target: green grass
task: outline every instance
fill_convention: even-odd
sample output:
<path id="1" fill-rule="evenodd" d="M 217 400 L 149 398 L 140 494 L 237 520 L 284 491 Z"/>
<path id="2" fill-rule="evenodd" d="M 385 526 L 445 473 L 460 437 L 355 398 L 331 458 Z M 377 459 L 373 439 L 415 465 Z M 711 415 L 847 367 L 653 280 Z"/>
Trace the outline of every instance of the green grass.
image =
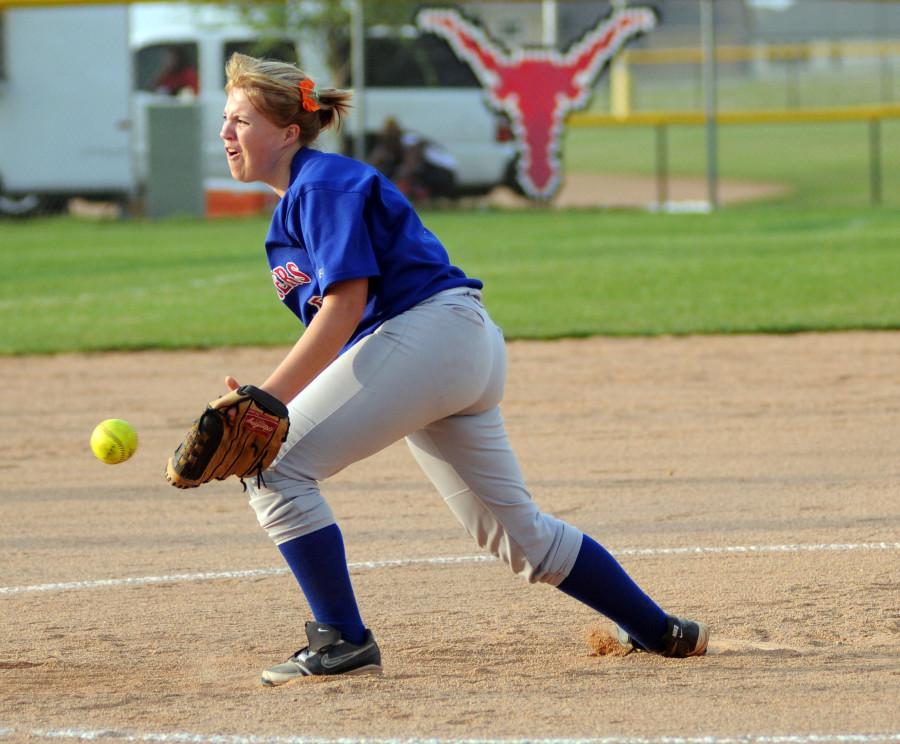
<path id="1" fill-rule="evenodd" d="M 869 128 L 867 121 L 835 124 L 725 125 L 719 128 L 719 169 L 721 178 L 781 183 L 789 188 L 788 204 L 807 207 L 870 205 Z M 768 109 L 826 108 L 896 103 L 900 98 L 896 63 L 872 61 L 868 66 L 837 66 L 820 69 L 774 65 L 769 76 L 756 77 L 737 73 L 735 66 L 721 65 L 718 89 L 718 106 L 721 111 Z M 572 128 L 566 131 L 563 153 L 569 171 L 654 174 L 654 131 L 649 128 Z M 632 106 L 635 111 L 701 111 L 704 105 L 698 66 L 634 65 Z M 706 167 L 705 131 L 703 126 L 668 127 L 669 166 L 671 174 L 704 176 Z M 883 202 L 894 207 L 900 205 L 900 120 L 892 119 L 881 123 L 882 182 Z M 605 76 L 592 99 L 591 110 L 609 111 L 609 76 Z"/>
<path id="2" fill-rule="evenodd" d="M 720 64 L 717 73 L 717 101 L 721 110 L 776 109 L 864 106 L 896 103 L 900 98 L 900 86 L 897 81 L 900 68 L 892 59 L 881 62 L 870 60 L 868 64 L 858 66 L 837 66 L 818 69 L 788 64 L 773 65 L 768 74 L 752 75 L 737 65 Z M 704 103 L 701 66 L 695 65 L 632 65 L 632 106 L 635 111 L 702 110 Z M 591 103 L 592 110 L 608 111 L 610 106 L 610 77 L 605 75 L 600 80 Z"/>
<path id="3" fill-rule="evenodd" d="M 800 331 L 900 327 L 900 160 L 900 120 L 883 126 L 884 207 L 869 208 L 867 133 L 865 124 L 722 127 L 720 161 L 721 177 L 787 184 L 790 194 L 768 204 L 728 208 L 712 215 L 671 215 L 621 211 L 446 211 L 425 213 L 426 223 L 445 241 L 453 259 L 469 273 L 485 280 L 487 305 L 511 338 L 549 338 L 603 334 L 666 334 Z M 262 247 L 268 219 L 97 223 L 68 218 L 0 222 L 0 354 L 139 348 L 168 348 L 291 343 L 300 331 L 299 323 L 276 301 Z M 650 129 L 571 129 L 562 146 L 567 171 L 653 174 L 654 135 Z M 670 172 L 702 176 L 706 168 L 703 129 L 677 126 L 669 131 Z"/>
<path id="4" fill-rule="evenodd" d="M 790 206 L 811 207 L 865 207 L 869 205 L 869 125 L 861 122 L 811 125 L 730 125 L 719 128 L 719 172 L 722 179 L 761 181 L 786 185 L 790 193 L 781 202 Z M 570 171 L 653 174 L 655 166 L 653 129 L 645 128 L 570 128 L 563 141 L 565 167 Z M 673 174 L 704 176 L 706 167 L 705 129 L 698 126 L 677 126 L 668 128 L 669 171 Z M 896 207 L 900 202 L 900 119 L 882 122 L 881 135 L 883 204 Z"/>
<path id="5" fill-rule="evenodd" d="M 274 343 L 287 338 L 291 323 L 271 305 L 271 287 L 264 255 L 260 249 L 266 221 L 187 221 L 94 223 L 68 218 L 58 218 L 16 222 L 0 222 L 0 353 L 35 351 L 231 345 L 241 338 L 245 344 L 261 325 L 260 343 Z"/>
<path id="6" fill-rule="evenodd" d="M 603 211 L 437 212 L 425 214 L 426 223 L 443 239 L 455 261 L 486 282 L 486 303 L 510 338 L 548 338 L 602 334 L 662 334 L 900 328 L 900 215 L 894 210 L 796 207 L 776 209 L 759 207 L 728 210 L 711 215 L 665 215 Z M 0 223 L 0 354 L 41 352 L 291 343 L 301 328 L 275 298 L 262 249 L 267 220 L 192 221 L 91 223 L 68 218 Z"/>
<path id="7" fill-rule="evenodd" d="M 900 297 L 896 297 L 900 267 L 900 217 L 895 215 L 807 212 L 774 213 L 764 210 L 703 216 L 573 212 L 562 215 L 534 213 L 518 216 L 514 224 L 491 214 L 458 226 L 449 243 L 459 257 L 489 284 L 488 299 L 497 318 L 513 337 L 550 337 L 562 335 L 692 333 L 821 330 L 857 327 L 873 328 L 896 327 L 900 324 Z"/>

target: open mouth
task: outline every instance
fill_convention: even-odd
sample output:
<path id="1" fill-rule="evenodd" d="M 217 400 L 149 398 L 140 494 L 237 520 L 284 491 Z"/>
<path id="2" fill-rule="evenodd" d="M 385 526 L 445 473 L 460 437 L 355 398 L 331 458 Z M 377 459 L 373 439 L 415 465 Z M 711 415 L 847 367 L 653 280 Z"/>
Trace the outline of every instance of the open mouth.
<path id="1" fill-rule="evenodd" d="M 229 160 L 232 160 L 236 158 L 240 155 L 240 151 L 236 149 L 226 147 L 225 149 L 226 155 Z"/>

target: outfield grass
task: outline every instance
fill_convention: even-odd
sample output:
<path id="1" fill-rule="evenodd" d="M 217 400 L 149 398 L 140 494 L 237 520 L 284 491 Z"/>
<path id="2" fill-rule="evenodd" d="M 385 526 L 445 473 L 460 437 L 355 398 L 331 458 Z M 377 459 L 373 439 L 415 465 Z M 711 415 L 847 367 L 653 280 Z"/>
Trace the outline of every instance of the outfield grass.
<path id="1" fill-rule="evenodd" d="M 789 208 L 866 207 L 870 204 L 869 133 L 867 122 L 830 124 L 726 125 L 719 128 L 718 166 L 720 178 L 785 184 L 791 193 L 779 202 Z M 655 166 L 654 129 L 647 127 L 611 128 L 569 128 L 564 139 L 564 161 L 567 171 L 653 174 Z M 700 126 L 676 126 L 668 128 L 669 171 L 673 174 L 706 176 L 706 145 L 704 128 Z M 900 119 L 882 122 L 881 136 L 882 203 L 887 207 L 900 207 Z"/>
<path id="2" fill-rule="evenodd" d="M 720 177 L 727 179 L 773 182 L 785 185 L 791 190 L 784 202 L 794 207 L 864 207 L 870 205 L 870 134 L 868 122 L 830 124 L 724 125 L 718 129 Z M 861 67 L 850 65 L 820 71 L 805 69 L 796 79 L 796 86 L 788 85 L 787 71 L 760 78 L 725 73 L 729 66 L 723 66 L 718 88 L 718 106 L 721 111 L 764 109 L 785 110 L 807 107 L 820 108 L 856 106 L 896 102 L 898 94 L 893 75 L 876 64 Z M 572 129 L 567 129 L 563 151 L 567 170 L 654 174 L 655 131 L 648 127 Z M 662 77 L 654 66 L 636 66 L 632 104 L 635 111 L 701 111 L 704 105 L 697 66 L 685 66 L 679 76 L 669 66 Z M 703 126 L 677 126 L 668 128 L 669 169 L 672 174 L 704 176 L 706 171 L 706 140 Z M 881 123 L 882 193 L 884 205 L 900 207 L 900 120 L 890 119 Z M 609 111 L 609 78 L 605 78 L 590 106 L 597 111 Z"/>
<path id="3" fill-rule="evenodd" d="M 900 328 L 900 216 L 893 210 L 789 208 L 743 208 L 710 215 L 656 215 L 628 211 L 426 212 L 425 221 L 444 240 L 455 261 L 487 283 L 486 303 L 510 338 L 548 338 L 602 334 L 662 334 Z M 164 348 L 291 343 L 300 326 L 275 298 L 262 249 L 267 220 L 188 221 L 92 223 L 68 218 L 0 223 L 0 354 L 138 348 Z"/>
<path id="4" fill-rule="evenodd" d="M 900 87 L 897 82 L 899 68 L 893 59 L 881 61 L 869 60 L 867 64 L 849 64 L 820 69 L 811 68 L 804 65 L 777 64 L 772 66 L 767 74 L 759 75 L 748 74 L 740 65 L 719 64 L 717 72 L 717 102 L 720 110 L 777 109 L 865 106 L 896 103 L 900 98 Z M 704 103 L 701 65 L 632 65 L 632 108 L 639 111 L 685 110 L 702 110 Z M 603 76 L 590 105 L 593 110 L 610 111 L 610 77 Z"/>

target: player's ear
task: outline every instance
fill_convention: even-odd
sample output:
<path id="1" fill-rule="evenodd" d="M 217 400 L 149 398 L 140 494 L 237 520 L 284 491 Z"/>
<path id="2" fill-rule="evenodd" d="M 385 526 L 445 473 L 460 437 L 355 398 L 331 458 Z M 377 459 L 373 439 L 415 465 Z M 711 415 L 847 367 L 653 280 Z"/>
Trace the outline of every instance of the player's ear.
<path id="1" fill-rule="evenodd" d="M 299 140 L 301 132 L 299 125 L 295 124 L 289 124 L 284 131 L 284 145 L 291 145 Z"/>

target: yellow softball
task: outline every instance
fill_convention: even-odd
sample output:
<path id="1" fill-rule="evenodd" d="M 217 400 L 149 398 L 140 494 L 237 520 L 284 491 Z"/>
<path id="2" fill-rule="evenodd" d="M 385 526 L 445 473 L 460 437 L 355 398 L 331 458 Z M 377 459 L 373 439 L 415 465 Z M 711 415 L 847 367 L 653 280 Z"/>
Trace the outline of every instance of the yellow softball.
<path id="1" fill-rule="evenodd" d="M 94 429 L 91 435 L 90 442 L 91 449 L 97 458 L 107 464 L 118 464 L 130 458 L 137 449 L 138 438 L 135 429 L 126 421 L 119 419 L 108 419 L 99 423 Z"/>

